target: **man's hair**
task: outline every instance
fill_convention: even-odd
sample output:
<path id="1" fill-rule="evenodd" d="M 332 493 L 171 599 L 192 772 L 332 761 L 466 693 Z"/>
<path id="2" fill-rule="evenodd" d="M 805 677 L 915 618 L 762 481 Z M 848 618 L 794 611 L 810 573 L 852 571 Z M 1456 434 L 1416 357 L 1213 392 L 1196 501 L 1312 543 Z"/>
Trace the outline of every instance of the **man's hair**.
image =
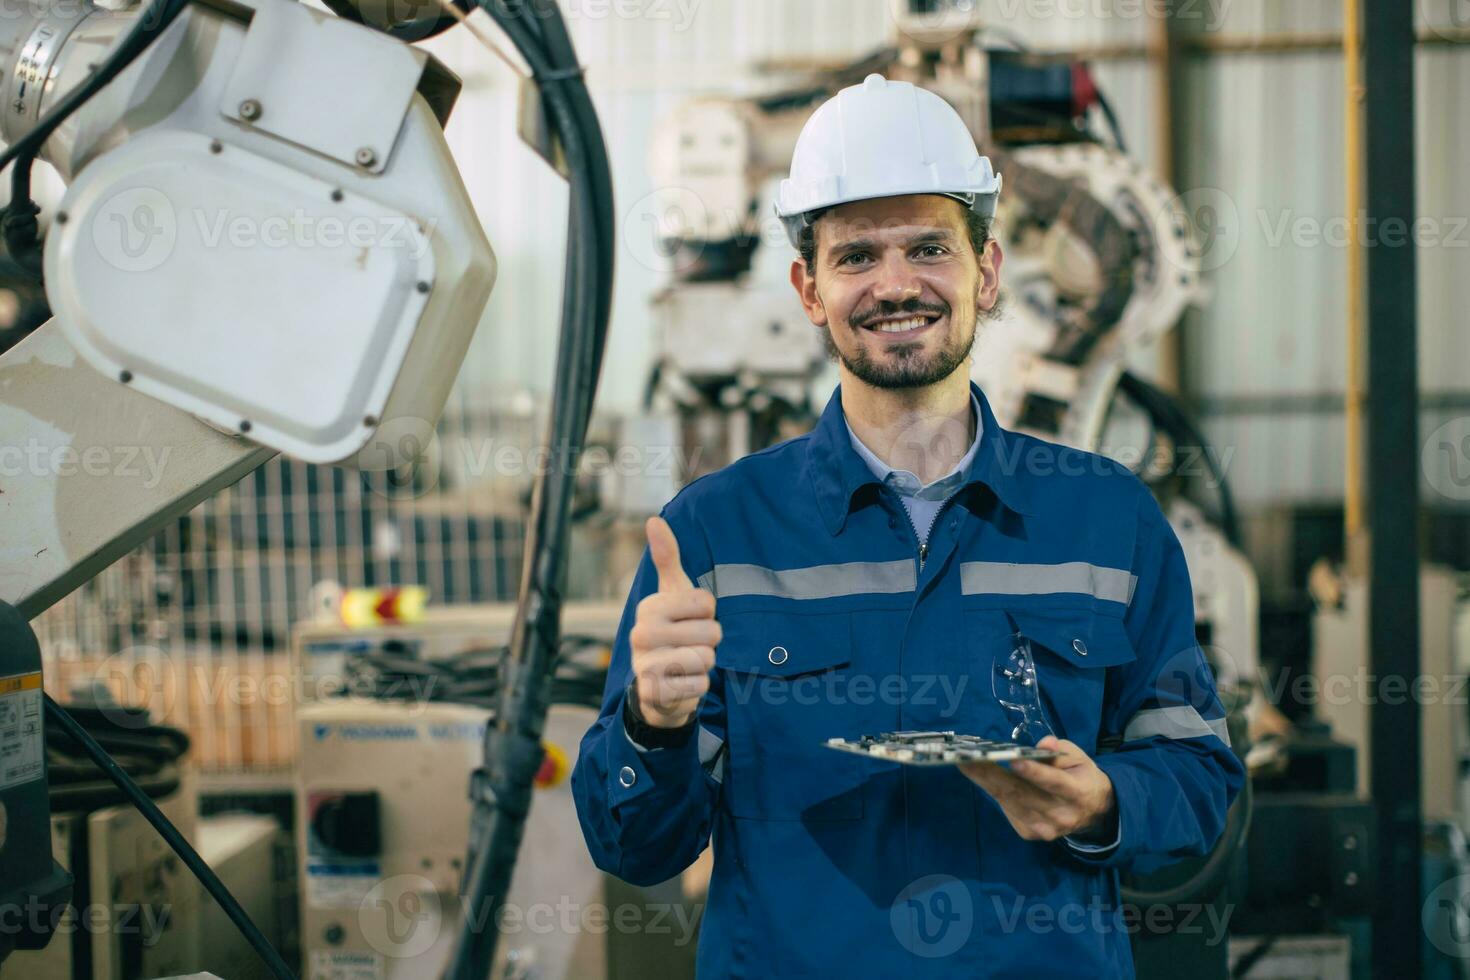
<path id="1" fill-rule="evenodd" d="M 816 255 L 815 226 L 816 222 L 827 209 L 823 209 L 810 214 L 800 231 L 798 237 L 798 250 L 809 275 L 815 275 L 815 259 Z M 984 216 L 972 209 L 966 207 L 965 212 L 967 229 L 972 248 L 978 260 L 990 238 L 991 225 L 992 219 Z"/>

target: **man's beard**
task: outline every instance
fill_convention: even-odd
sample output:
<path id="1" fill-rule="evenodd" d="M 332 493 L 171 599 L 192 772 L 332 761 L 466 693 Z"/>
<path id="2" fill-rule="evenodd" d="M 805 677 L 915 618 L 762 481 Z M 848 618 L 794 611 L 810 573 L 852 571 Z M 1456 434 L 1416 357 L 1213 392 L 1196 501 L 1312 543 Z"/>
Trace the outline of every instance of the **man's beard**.
<path id="1" fill-rule="evenodd" d="M 829 357 L 840 362 L 859 380 L 873 387 L 883 389 L 906 389 L 927 387 L 947 378 L 968 359 L 977 335 L 976 324 L 972 323 L 968 338 L 951 333 L 952 341 L 930 355 L 925 355 L 922 342 L 894 345 L 889 348 L 895 359 L 890 363 L 877 363 L 870 356 L 866 346 L 859 346 L 851 357 L 839 349 L 833 340 L 830 324 L 823 328 L 823 339 Z M 904 312 L 941 312 L 926 304 L 911 303 L 896 305 L 853 319 L 860 325 L 849 327 L 855 332 L 866 328 L 860 324 L 879 317 Z M 952 317 L 952 310 L 946 306 L 940 315 Z M 948 324 L 952 332 L 956 324 L 951 317 Z"/>

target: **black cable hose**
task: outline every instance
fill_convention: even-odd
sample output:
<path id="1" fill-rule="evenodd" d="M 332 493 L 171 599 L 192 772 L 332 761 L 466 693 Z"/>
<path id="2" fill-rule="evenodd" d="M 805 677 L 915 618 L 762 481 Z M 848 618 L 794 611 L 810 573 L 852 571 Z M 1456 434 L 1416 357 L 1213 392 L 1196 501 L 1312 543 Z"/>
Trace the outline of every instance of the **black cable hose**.
<path id="1" fill-rule="evenodd" d="M 611 302 L 613 243 L 611 180 L 602 134 L 559 10 L 548 0 L 537 0 L 529 18 L 523 6 L 510 9 L 500 0 L 483 0 L 482 6 L 516 44 L 538 80 L 552 130 L 559 139 L 568 164 L 570 191 L 567 267 L 549 439 L 551 450 L 562 454 L 566 465 L 547 467 L 536 483 L 518 608 L 498 711 L 486 734 L 484 763 L 471 780 L 474 803 L 467 868 L 463 883 L 464 921 L 447 977 L 456 980 L 482 980 L 491 969 L 499 934 L 494 920 L 502 907 L 523 832 L 535 772 L 541 761 L 540 740 L 549 699 L 569 541 L 568 517 L 575 489 L 575 453 L 584 441 L 605 345 Z"/>
<path id="2" fill-rule="evenodd" d="M 157 0 L 139 14 L 133 26 L 102 63 L 86 80 L 69 91 L 30 132 L 0 153 L 0 168 L 13 163 L 11 200 L 4 209 L 3 232 L 7 249 L 14 261 L 34 277 L 39 278 L 41 270 L 36 216 L 40 211 L 30 197 L 32 167 L 39 152 L 54 131 L 82 105 L 136 60 L 174 21 L 187 6 L 190 0 Z"/>
<path id="3" fill-rule="evenodd" d="M 1126 144 L 1120 123 L 1109 100 L 1101 89 L 1094 84 L 1094 93 L 1098 104 L 1111 130 L 1116 149 L 1121 153 L 1127 153 Z"/>
<path id="4" fill-rule="evenodd" d="M 83 811 L 88 812 L 127 801 L 110 781 L 69 783 L 51 787 L 48 795 L 53 813 Z M 180 771 L 174 766 L 167 766 L 156 773 L 140 776 L 134 779 L 140 790 L 152 798 L 163 798 L 175 792 L 181 784 Z"/>
<path id="5" fill-rule="evenodd" d="M 417 19 L 392 26 L 386 32 L 391 36 L 406 43 L 415 43 L 433 38 L 456 26 L 460 19 L 446 12 L 433 17 Z"/>
<path id="6" fill-rule="evenodd" d="M 503 684 L 508 646 L 473 648 L 448 657 L 424 660 L 412 649 L 350 655 L 345 664 L 346 691 L 353 697 L 365 697 L 383 701 L 444 702 L 472 705 L 493 710 L 498 707 Z M 608 642 L 585 636 L 563 636 L 551 684 L 550 703 L 599 708 L 606 682 L 606 668 L 602 660 L 588 662 L 587 653 L 605 653 Z"/>
<path id="7" fill-rule="evenodd" d="M 123 793 L 188 867 L 234 923 L 245 938 L 261 957 L 277 980 L 296 980 L 295 975 L 215 874 L 151 799 L 76 720 L 49 695 L 44 695 L 46 717 L 68 734 Z"/>
<path id="8" fill-rule="evenodd" d="M 1252 782 L 1248 774 L 1241 791 L 1227 812 L 1225 825 L 1217 842 L 1196 870 L 1185 880 L 1176 884 L 1162 887 L 1125 876 L 1120 885 L 1120 896 L 1125 903 L 1135 905 L 1145 913 L 1154 908 L 1171 908 L 1207 900 L 1217 894 L 1228 880 L 1237 853 L 1248 839 L 1253 819 L 1254 797 Z"/>
<path id="9" fill-rule="evenodd" d="M 1125 370 L 1118 379 L 1118 388 L 1148 413 L 1158 426 L 1179 446 L 1193 446 L 1199 449 L 1216 484 L 1219 512 L 1217 516 L 1224 536 L 1233 547 L 1241 547 L 1241 533 L 1232 495 L 1222 467 L 1208 450 L 1208 445 L 1199 429 L 1175 398 L 1137 375 Z"/>

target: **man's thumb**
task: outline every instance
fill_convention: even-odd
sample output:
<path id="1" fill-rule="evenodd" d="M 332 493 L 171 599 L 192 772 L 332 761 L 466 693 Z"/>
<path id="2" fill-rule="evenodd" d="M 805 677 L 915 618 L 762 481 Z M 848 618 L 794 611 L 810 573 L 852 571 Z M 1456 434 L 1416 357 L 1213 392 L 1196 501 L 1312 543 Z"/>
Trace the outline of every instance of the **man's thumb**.
<path id="1" fill-rule="evenodd" d="M 646 531 L 652 560 L 658 573 L 660 592 L 670 592 L 693 588 L 693 584 L 682 568 L 677 540 L 668 524 L 662 517 L 653 516 L 646 523 Z"/>

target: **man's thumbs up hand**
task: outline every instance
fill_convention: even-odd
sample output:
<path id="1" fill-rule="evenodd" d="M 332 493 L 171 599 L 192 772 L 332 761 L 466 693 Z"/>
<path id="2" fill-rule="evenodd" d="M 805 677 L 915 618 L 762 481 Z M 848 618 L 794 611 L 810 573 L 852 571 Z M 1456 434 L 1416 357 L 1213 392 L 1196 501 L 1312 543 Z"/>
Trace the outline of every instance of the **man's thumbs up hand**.
<path id="1" fill-rule="evenodd" d="M 646 525 L 651 559 L 659 575 L 658 591 L 640 600 L 630 638 L 638 715 L 651 727 L 680 728 L 697 713 L 700 699 L 709 687 L 709 671 L 715 666 L 715 648 L 721 640 L 721 630 L 715 618 L 714 594 L 694 586 L 681 565 L 678 543 L 669 525 L 662 517 L 651 517 Z"/>
<path id="2" fill-rule="evenodd" d="M 667 522 L 662 517 L 650 517 L 646 523 L 646 531 L 652 560 L 658 573 L 660 593 L 672 593 L 691 590 L 695 587 L 682 568 L 677 540 Z"/>

